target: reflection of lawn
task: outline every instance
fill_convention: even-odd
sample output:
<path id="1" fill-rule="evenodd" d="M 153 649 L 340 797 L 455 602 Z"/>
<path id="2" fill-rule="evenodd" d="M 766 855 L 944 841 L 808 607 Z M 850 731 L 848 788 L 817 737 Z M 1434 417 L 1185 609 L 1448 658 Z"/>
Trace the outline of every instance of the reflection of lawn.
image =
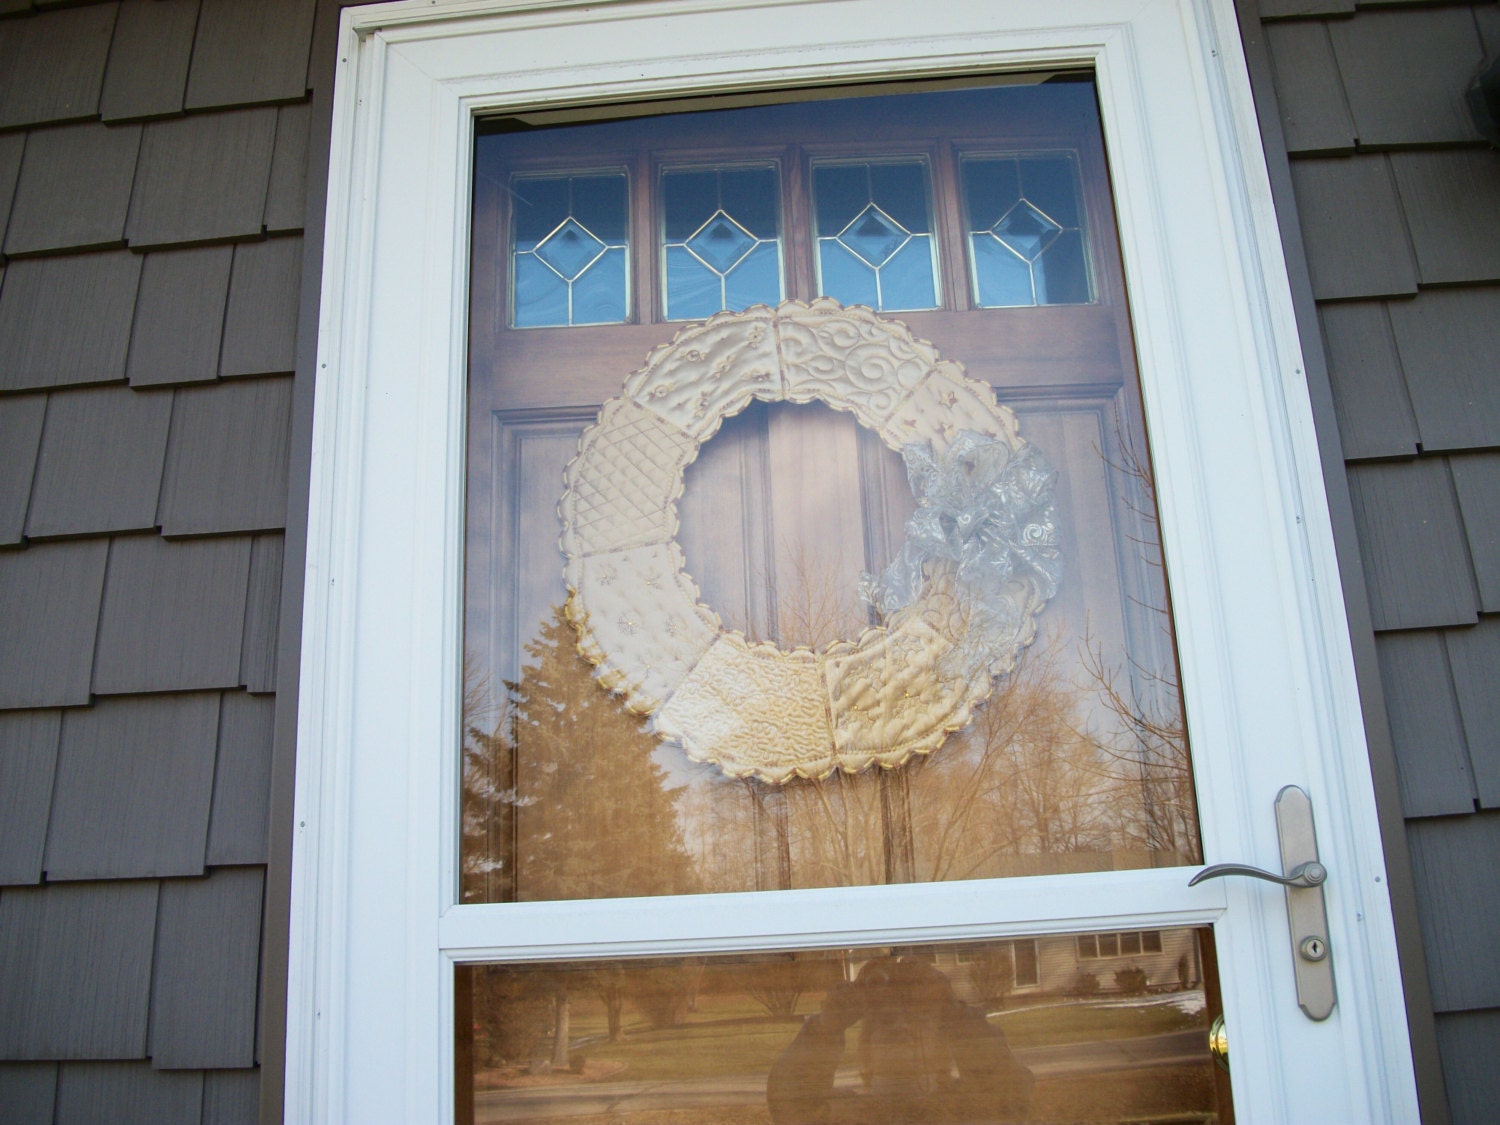
<path id="1" fill-rule="evenodd" d="M 1007 1010 L 990 1016 L 991 1021 L 1003 1030 L 1011 1047 L 1017 1049 L 1070 1043 L 1143 1037 L 1207 1026 L 1202 1014 L 1190 1015 L 1169 1003 L 1136 1007 L 1103 1007 L 1082 1003 Z"/>
<path id="2" fill-rule="evenodd" d="M 627 1015 L 624 1037 L 614 1044 L 602 1039 L 605 1028 L 602 1013 L 596 1020 L 592 1012 L 572 1024 L 574 1038 L 597 1035 L 601 1038 L 577 1048 L 591 1059 L 624 1062 L 627 1068 L 618 1075 L 619 1080 L 665 1080 L 767 1073 L 772 1062 L 797 1033 L 802 1020 L 772 1020 L 755 1002 L 740 996 L 700 996 L 697 1010 L 689 1013 L 682 1026 L 654 1030 L 639 1016 Z"/>
<path id="3" fill-rule="evenodd" d="M 698 1005 L 680 1026 L 654 1030 L 638 1012 L 627 1009 L 622 1040 L 609 1044 L 603 1010 L 586 995 L 575 998 L 571 1031 L 576 1051 L 592 1060 L 624 1063 L 619 1080 L 663 1080 L 767 1073 L 772 1062 L 797 1033 L 801 1016 L 817 1010 L 820 995 L 804 995 L 797 1020 L 772 1019 L 752 999 L 739 995 L 700 995 Z M 1188 1015 L 1169 1003 L 1130 1007 L 1066 1003 L 1005 1010 L 989 1017 L 1005 1034 L 1012 1049 L 1160 1035 L 1204 1026 L 1202 1014 Z"/>

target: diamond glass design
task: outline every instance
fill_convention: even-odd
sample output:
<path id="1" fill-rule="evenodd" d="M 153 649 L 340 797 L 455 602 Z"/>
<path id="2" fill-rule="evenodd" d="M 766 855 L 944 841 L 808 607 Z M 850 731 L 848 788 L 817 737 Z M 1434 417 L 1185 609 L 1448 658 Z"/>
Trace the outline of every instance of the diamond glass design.
<path id="1" fill-rule="evenodd" d="M 891 157 L 870 161 L 831 160 L 813 162 L 813 215 L 817 254 L 817 292 L 849 304 L 865 305 L 880 311 L 930 309 L 940 306 L 931 203 L 932 195 L 930 171 L 924 159 Z"/>
<path id="2" fill-rule="evenodd" d="M 1061 227 L 1023 198 L 1016 203 L 991 229 L 992 233 L 1018 256 L 1029 262 L 1034 261 L 1052 242 L 1061 232 Z"/>
<path id="3" fill-rule="evenodd" d="M 606 245 L 575 220 L 570 217 L 536 246 L 534 253 L 565 280 L 571 282 L 576 280 L 605 249 Z"/>
<path id="4" fill-rule="evenodd" d="M 721 275 L 729 273 L 757 244 L 757 239 L 720 209 L 686 241 L 685 246 L 707 265 Z"/>
<path id="5" fill-rule="evenodd" d="M 1035 152 L 1015 155 L 976 155 L 962 157 L 961 168 L 974 304 L 986 308 L 1087 304 L 1093 300 L 1077 156 L 1071 152 Z"/>
<path id="6" fill-rule="evenodd" d="M 730 165 L 665 168 L 661 176 L 662 264 L 662 304 L 667 320 L 699 319 L 724 310 L 739 310 L 758 303 L 774 304 L 784 296 L 780 240 L 780 170 L 771 164 Z"/>
<path id="7" fill-rule="evenodd" d="M 836 238 L 872 267 L 878 268 L 884 265 L 911 236 L 907 230 L 871 202 Z"/>
<path id="8" fill-rule="evenodd" d="M 518 328 L 554 327 L 625 322 L 629 308 L 629 186 L 623 170 L 577 175 L 519 175 L 511 178 L 511 323 Z"/>

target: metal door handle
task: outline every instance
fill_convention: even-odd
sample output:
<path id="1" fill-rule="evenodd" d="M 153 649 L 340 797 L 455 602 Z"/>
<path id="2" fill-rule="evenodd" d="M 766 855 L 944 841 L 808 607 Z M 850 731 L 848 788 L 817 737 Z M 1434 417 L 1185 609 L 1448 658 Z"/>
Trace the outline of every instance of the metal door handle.
<path id="1" fill-rule="evenodd" d="M 1327 880 L 1327 869 L 1318 861 L 1310 861 L 1299 865 L 1284 876 L 1279 876 L 1259 868 L 1247 865 L 1228 863 L 1212 865 L 1197 873 L 1188 884 L 1192 886 L 1209 879 L 1233 875 L 1248 876 L 1290 887 L 1316 887 Z"/>
<path id="2" fill-rule="evenodd" d="M 1212 865 L 1194 874 L 1189 885 L 1228 875 L 1244 875 L 1284 886 L 1298 1004 L 1309 1018 L 1320 1021 L 1329 1017 L 1336 1003 L 1336 998 L 1323 886 L 1329 873 L 1319 860 L 1311 803 L 1306 792 L 1296 786 L 1285 786 L 1278 795 L 1275 804 L 1283 870 L 1282 876 L 1250 865 L 1230 863 Z"/>

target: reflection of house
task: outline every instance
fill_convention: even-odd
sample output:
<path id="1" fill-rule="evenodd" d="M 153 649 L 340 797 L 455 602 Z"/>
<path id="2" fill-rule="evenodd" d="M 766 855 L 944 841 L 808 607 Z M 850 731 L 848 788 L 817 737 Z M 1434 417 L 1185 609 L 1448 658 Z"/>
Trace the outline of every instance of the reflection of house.
<path id="1" fill-rule="evenodd" d="M 10 1121 L 145 1119 L 164 1123 L 277 1119 L 282 1087 L 291 806 L 313 372 L 338 0 L 129 0 L 64 7 L 7 0 L 0 30 L 0 760 L 0 1118 Z M 1336 0 L 1241 0 L 1242 19 L 1300 313 L 1385 825 L 1419 1083 L 1431 1120 L 1485 1121 L 1500 1098 L 1500 981 L 1493 930 L 1500 911 L 1500 736 L 1493 686 L 1500 666 L 1500 384 L 1500 157 L 1481 145 L 1460 95 L 1484 55 L 1500 53 L 1500 19 L 1491 4 L 1394 9 Z M 1095 936 L 1094 958 L 1056 938 L 1036 943 L 1036 988 L 1093 963 L 1101 983 L 1134 955 L 1107 955 Z M 1015 954 L 1019 990 L 1030 953 Z"/>
<path id="2" fill-rule="evenodd" d="M 962 999 L 971 1002 L 981 999 L 986 956 L 1001 955 L 1013 983 L 1004 991 L 1024 1003 L 1027 996 L 1087 995 L 1113 992 L 1166 991 L 1199 986 L 1203 982 L 1197 947 L 1190 930 L 1151 930 L 1069 935 L 1053 935 L 972 946 L 961 946 L 937 955 L 936 965 L 948 975 Z M 1119 979 L 1116 974 L 1136 970 L 1146 975 L 1143 982 Z"/>

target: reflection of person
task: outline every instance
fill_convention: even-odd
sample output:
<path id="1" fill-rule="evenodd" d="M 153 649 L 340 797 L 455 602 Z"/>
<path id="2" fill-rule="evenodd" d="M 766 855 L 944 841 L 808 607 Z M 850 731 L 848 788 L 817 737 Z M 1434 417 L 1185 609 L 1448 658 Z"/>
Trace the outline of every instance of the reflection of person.
<path id="1" fill-rule="evenodd" d="M 925 1125 L 949 1121 L 987 1125 L 1026 1120 L 1033 1081 L 1030 1072 L 1014 1059 L 1001 1032 L 989 1024 L 981 1011 L 959 1001 L 945 975 L 919 959 L 886 957 L 866 963 L 854 984 L 840 984 L 826 994 L 819 1014 L 809 1017 L 796 1037 L 773 1063 L 767 1082 L 767 1098 L 773 1125 Z M 844 1031 L 860 1020 L 859 1057 L 863 1089 L 859 1094 L 834 1096 L 834 1076 L 844 1050 Z"/>

